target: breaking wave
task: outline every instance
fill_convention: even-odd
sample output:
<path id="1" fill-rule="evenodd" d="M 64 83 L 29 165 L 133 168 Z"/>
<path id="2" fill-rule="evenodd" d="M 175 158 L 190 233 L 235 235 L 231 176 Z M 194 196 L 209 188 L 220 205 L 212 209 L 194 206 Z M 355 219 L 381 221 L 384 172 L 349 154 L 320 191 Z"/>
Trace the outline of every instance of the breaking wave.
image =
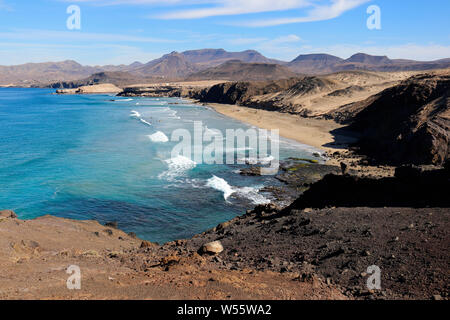
<path id="1" fill-rule="evenodd" d="M 251 201 L 254 205 L 265 204 L 270 203 L 270 200 L 266 199 L 263 195 L 259 194 L 259 188 L 253 187 L 236 187 L 230 186 L 227 181 L 217 176 L 213 175 L 213 177 L 207 180 L 206 186 L 210 187 L 216 190 L 223 192 L 224 199 L 227 200 L 230 196 L 234 194 L 238 197 L 247 199 Z"/>
<path id="2" fill-rule="evenodd" d="M 148 136 L 152 142 L 160 142 L 164 143 L 169 141 L 169 139 L 163 132 L 159 131 L 153 134 Z"/>
<path id="3" fill-rule="evenodd" d="M 165 160 L 165 162 L 168 166 L 168 170 L 159 175 L 159 178 L 162 179 L 164 178 L 168 180 L 172 180 L 175 178 L 186 174 L 186 172 L 196 167 L 197 163 L 188 158 L 180 155 L 177 156 L 177 157 Z"/>

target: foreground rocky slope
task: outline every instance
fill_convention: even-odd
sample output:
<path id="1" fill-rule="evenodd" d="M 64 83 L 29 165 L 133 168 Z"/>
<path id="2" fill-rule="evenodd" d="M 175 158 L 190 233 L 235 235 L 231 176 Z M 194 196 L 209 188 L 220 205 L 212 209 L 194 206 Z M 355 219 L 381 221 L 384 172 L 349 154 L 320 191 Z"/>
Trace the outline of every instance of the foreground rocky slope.
<path id="1" fill-rule="evenodd" d="M 183 241 L 161 246 L 140 240 L 110 226 L 103 226 L 94 221 L 77 221 L 47 216 L 28 221 L 18 220 L 11 211 L 0 211 L 0 268 L 2 272 L 0 279 L 0 299 L 182 299 L 345 299 L 344 295 L 334 286 L 328 285 L 316 277 L 302 283 L 294 280 L 300 275 L 293 273 L 281 274 L 277 272 L 251 270 L 253 269 L 238 270 L 222 269 L 215 261 L 218 257 L 207 255 L 200 255 L 193 251 L 182 249 Z M 66 283 L 70 275 L 65 272 L 70 265 L 80 266 L 81 275 L 81 290 L 68 290 Z"/>
<path id="2" fill-rule="evenodd" d="M 368 298 L 409 299 L 433 299 L 447 298 L 449 293 L 448 282 L 450 274 L 449 264 L 450 260 L 449 241 L 450 203 L 446 194 L 450 186 L 450 165 L 445 168 L 398 167 L 394 178 L 373 178 L 331 174 L 314 184 L 291 205 L 283 209 L 270 205 L 260 206 L 242 216 L 194 238 L 188 245 L 192 250 L 204 241 L 220 240 L 226 249 L 219 262 L 226 268 L 251 268 L 284 272 L 299 272 L 304 280 L 315 273 L 329 283 L 339 284 L 348 296 Z M 368 276 L 367 266 L 376 265 L 382 270 L 382 291 L 371 292 L 364 286 Z"/>

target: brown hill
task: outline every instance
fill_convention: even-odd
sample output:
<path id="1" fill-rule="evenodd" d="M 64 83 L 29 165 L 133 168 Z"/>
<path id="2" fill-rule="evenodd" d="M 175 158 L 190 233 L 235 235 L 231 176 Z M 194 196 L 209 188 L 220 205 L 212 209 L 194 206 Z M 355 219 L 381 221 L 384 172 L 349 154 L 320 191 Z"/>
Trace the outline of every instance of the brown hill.
<path id="1" fill-rule="evenodd" d="M 248 50 L 241 52 L 229 52 L 222 49 L 204 49 L 202 50 L 196 50 L 186 51 L 181 53 L 187 61 L 193 64 L 197 64 L 201 68 L 206 68 L 220 65 L 227 61 L 232 60 L 239 60 L 243 62 L 250 63 L 263 63 L 282 64 L 283 62 L 274 59 L 270 59 L 264 56 L 258 52 L 254 50 Z"/>
<path id="2" fill-rule="evenodd" d="M 319 54 L 301 55 L 289 63 L 268 58 L 256 51 L 250 50 L 239 52 L 228 52 L 222 49 L 205 49 L 180 52 L 173 52 L 162 57 L 144 64 L 137 62 L 127 65 L 85 66 L 71 60 L 60 62 L 32 63 L 15 66 L 0 66 L 0 85 L 37 86 L 44 86 L 54 82 L 66 82 L 84 79 L 96 73 L 103 72 L 129 72 L 138 80 L 133 82 L 140 82 L 142 78 L 155 79 L 155 81 L 181 80 L 192 74 L 221 65 L 231 60 L 239 60 L 245 63 L 276 64 L 282 66 L 287 66 L 290 70 L 291 76 L 295 73 L 313 75 L 322 75 L 342 71 L 352 71 L 356 70 L 389 72 L 425 70 L 450 68 L 450 58 L 427 62 L 399 59 L 390 59 L 385 56 L 373 56 L 361 53 L 356 54 L 346 60 L 328 54 Z M 248 79 L 269 80 L 277 77 L 262 78 L 255 76 Z"/>
<path id="3" fill-rule="evenodd" d="M 403 163 L 424 164 L 442 164 L 449 158 L 450 150 L 450 71 L 443 71 L 414 76 L 398 85 L 385 90 L 363 102 L 346 108 L 353 120 L 350 128 L 362 134 L 361 140 L 357 143 L 361 152 L 370 156 L 380 162 L 399 164 Z"/>
<path id="4" fill-rule="evenodd" d="M 62 81 L 53 83 L 48 86 L 50 88 L 54 88 L 58 89 L 63 88 L 77 88 L 82 86 L 86 86 L 100 84 L 111 83 L 117 86 L 122 87 L 140 82 L 153 81 L 157 79 L 152 78 L 148 78 L 142 77 L 132 74 L 128 72 L 123 72 L 117 71 L 115 72 L 104 72 L 96 73 L 84 79 L 72 81 Z"/>
<path id="5" fill-rule="evenodd" d="M 306 116 L 322 116 L 342 106 L 364 100 L 381 91 L 396 84 L 412 75 L 410 72 L 387 73 L 360 71 L 346 71 L 322 76 L 297 77 L 286 80 L 261 81 L 234 82 L 215 85 L 208 90 L 204 90 L 196 97 L 205 102 L 210 102 L 232 104 L 299 114 Z"/>
<path id="6" fill-rule="evenodd" d="M 13 66 L 0 66 L 0 84 L 17 84 L 27 86 L 37 83 L 44 82 L 51 82 L 65 80 L 69 79 L 74 80 L 82 79 L 94 73 L 101 71 L 101 69 L 96 67 L 83 66 L 76 62 L 71 60 L 60 62 L 31 63 Z"/>
<path id="7" fill-rule="evenodd" d="M 217 79 L 235 81 L 242 81 L 246 80 L 251 81 L 274 80 L 294 77 L 299 75 L 290 70 L 289 68 L 276 64 L 262 63 L 247 63 L 237 60 L 231 60 L 221 65 L 204 70 L 190 75 L 186 80 L 215 80 Z"/>
<path id="8" fill-rule="evenodd" d="M 158 59 L 151 61 L 148 63 L 133 70 L 133 73 L 142 76 L 158 76 L 169 79 L 180 79 L 199 70 L 197 67 L 185 59 L 183 55 L 177 52 L 173 52 Z"/>
<path id="9" fill-rule="evenodd" d="M 324 73 L 328 73 L 333 71 L 333 66 L 345 60 L 331 55 L 325 54 L 310 54 L 308 55 L 301 55 L 292 61 L 287 65 L 291 70 L 301 73 L 312 74 Z"/>
<path id="10" fill-rule="evenodd" d="M 287 64 L 291 69 L 299 73 L 309 74 L 313 75 L 331 73 L 333 72 L 359 70 L 388 72 L 403 71 L 415 71 L 450 68 L 450 59 L 444 59 L 433 61 L 419 61 L 399 59 L 390 59 L 386 56 L 375 56 L 362 53 L 358 53 L 345 60 L 331 55 L 323 54 L 301 55 Z"/>

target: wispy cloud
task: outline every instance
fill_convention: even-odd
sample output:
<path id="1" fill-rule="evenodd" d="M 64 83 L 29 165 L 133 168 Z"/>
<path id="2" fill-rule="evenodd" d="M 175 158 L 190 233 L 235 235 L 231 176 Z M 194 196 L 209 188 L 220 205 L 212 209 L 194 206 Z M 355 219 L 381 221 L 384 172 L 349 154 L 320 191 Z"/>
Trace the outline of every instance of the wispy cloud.
<path id="1" fill-rule="evenodd" d="M 12 7 L 3 0 L 0 0 L 0 10 L 12 11 L 13 10 Z"/>
<path id="2" fill-rule="evenodd" d="M 257 13 L 267 12 L 282 11 L 309 6 L 312 0 L 280 0 L 276 1 L 270 0 L 218 0 L 216 1 L 211 1 L 213 5 L 206 8 L 176 11 L 163 14 L 159 16 L 159 18 L 166 19 L 194 19 L 218 16 L 235 15 Z"/>
<path id="3" fill-rule="evenodd" d="M 188 5 L 195 4 L 193 5 L 200 4 L 207 4 L 212 3 L 217 1 L 214 0 L 58 0 L 62 2 L 77 3 L 89 3 L 95 5 L 107 6 L 122 5 L 144 5 L 161 6 L 180 5 L 178 4 Z"/>
<path id="4" fill-rule="evenodd" d="M 64 41 L 68 42 L 73 41 L 85 41 L 108 42 L 129 42 L 152 43 L 177 43 L 183 41 L 148 37 L 143 37 L 139 36 L 118 34 L 98 33 L 79 32 L 69 31 L 38 30 L 28 29 L 17 29 L 9 32 L 0 32 L 0 39 L 3 40 L 7 39 L 14 40 L 43 40 Z"/>
<path id="5" fill-rule="evenodd" d="M 257 27 L 263 27 L 281 25 L 285 24 L 300 23 L 312 22 L 317 21 L 321 21 L 333 19 L 338 17 L 350 10 L 360 6 L 365 3 L 366 3 L 372 0 L 331 0 L 330 4 L 324 5 L 316 5 L 308 11 L 306 15 L 301 17 L 294 17 L 274 19 L 257 20 L 244 22 L 238 24 L 242 26 Z"/>
<path id="6" fill-rule="evenodd" d="M 299 23 L 326 20 L 337 18 L 345 12 L 373 0 L 167 0 L 163 1 L 157 0 L 62 0 L 65 1 L 87 3 L 98 5 L 140 5 L 163 6 L 182 6 L 187 8 L 180 10 L 176 9 L 154 15 L 150 17 L 167 20 L 194 19 L 222 16 L 231 16 L 272 12 L 279 12 L 297 9 L 305 10 L 302 17 L 299 11 L 299 16 L 268 19 L 262 20 L 253 20 L 242 22 L 237 24 L 241 26 L 260 27 L 294 23 Z"/>
<path id="7" fill-rule="evenodd" d="M 161 19 L 195 19 L 219 16 L 224 16 L 270 12 L 285 11 L 295 9 L 304 9 L 306 14 L 299 17 L 288 17 L 259 20 L 247 20 L 243 22 L 234 23 L 239 26 L 258 27 L 274 26 L 284 24 L 301 23 L 334 19 L 346 12 L 372 0 L 280 0 L 276 1 L 270 0 L 216 0 L 213 5 L 206 8 L 195 9 L 170 12 L 157 16 Z"/>

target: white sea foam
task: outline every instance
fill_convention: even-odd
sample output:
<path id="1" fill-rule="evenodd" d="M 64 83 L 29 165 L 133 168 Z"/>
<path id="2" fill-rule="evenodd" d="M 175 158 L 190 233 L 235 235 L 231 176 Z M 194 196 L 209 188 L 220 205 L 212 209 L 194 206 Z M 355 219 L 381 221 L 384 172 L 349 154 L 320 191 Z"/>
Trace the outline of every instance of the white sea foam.
<path id="1" fill-rule="evenodd" d="M 254 187 L 234 187 L 230 185 L 227 181 L 214 175 L 213 177 L 207 180 L 206 186 L 210 187 L 219 191 L 223 192 L 224 198 L 226 201 L 231 195 L 235 194 L 239 197 L 248 199 L 253 202 L 254 205 L 265 204 L 270 203 L 270 200 L 266 199 L 263 195 L 259 194 L 260 188 Z"/>
<path id="2" fill-rule="evenodd" d="M 149 137 L 151 141 L 156 142 L 160 142 L 164 143 L 169 141 L 169 139 L 163 132 L 159 131 L 153 134 L 148 136 Z"/>
<path id="3" fill-rule="evenodd" d="M 138 112 L 134 110 L 132 110 L 130 116 L 130 117 L 134 117 L 139 118 L 141 117 L 141 114 Z"/>
<path id="4" fill-rule="evenodd" d="M 246 198 L 252 201 L 254 205 L 267 204 L 271 202 L 271 201 L 267 199 L 262 195 L 259 192 L 260 188 L 250 187 L 244 187 L 236 190 L 236 194 L 239 196 Z"/>
<path id="5" fill-rule="evenodd" d="M 144 119 L 140 118 L 140 121 L 145 124 L 151 126 L 152 126 L 152 124 Z"/>
<path id="6" fill-rule="evenodd" d="M 165 172 L 159 175 L 159 179 L 165 178 L 168 180 L 172 180 L 177 177 L 183 175 L 188 171 L 196 167 L 197 163 L 188 158 L 180 155 L 177 156 L 177 157 L 165 160 L 165 161 L 168 166 L 168 170 Z"/>
<path id="7" fill-rule="evenodd" d="M 213 177 L 209 179 L 208 180 L 206 185 L 219 191 L 223 192 L 224 196 L 224 199 L 227 200 L 235 191 L 228 183 L 227 181 L 214 175 L 213 176 Z"/>

